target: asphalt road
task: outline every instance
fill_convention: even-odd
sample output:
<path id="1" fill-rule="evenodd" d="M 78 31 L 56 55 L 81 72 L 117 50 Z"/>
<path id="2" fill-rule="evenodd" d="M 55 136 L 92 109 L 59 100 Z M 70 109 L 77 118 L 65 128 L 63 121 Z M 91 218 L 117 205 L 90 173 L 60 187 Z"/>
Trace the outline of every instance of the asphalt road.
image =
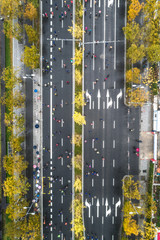
<path id="1" fill-rule="evenodd" d="M 72 234 L 71 231 L 71 223 L 72 215 L 69 209 L 70 209 L 72 197 L 72 169 L 70 165 L 71 164 L 72 152 L 71 138 L 72 132 L 72 65 L 70 61 L 72 57 L 72 41 L 64 41 L 60 39 L 71 39 L 72 37 L 68 31 L 67 32 L 68 26 L 72 25 L 70 14 L 73 9 L 69 0 L 65 3 L 70 5 L 70 11 L 63 1 L 51 1 L 43 1 L 43 13 L 47 13 L 49 18 L 43 17 L 43 69 L 47 69 L 47 64 L 49 67 L 48 71 L 43 73 L 43 149 L 44 147 L 43 156 L 44 165 L 43 170 L 43 187 L 43 199 L 44 229 L 43 231 L 45 239 L 71 239 Z M 59 15 L 66 10 L 67 16 L 62 21 Z M 56 37 L 58 40 L 48 40 Z M 54 15 L 53 18 L 51 11 Z"/>
<path id="2" fill-rule="evenodd" d="M 125 1 L 118 0 L 116 1 L 103 1 L 99 0 L 95 1 L 89 1 L 85 4 L 86 12 L 84 20 L 84 30 L 86 30 L 84 42 L 85 46 L 84 75 L 84 88 L 88 102 L 84 110 L 87 124 L 84 128 L 84 203 L 86 207 L 84 210 L 84 216 L 86 232 L 86 239 L 94 238 L 92 239 L 113 240 L 120 238 L 122 195 L 122 180 L 125 175 L 130 174 L 138 176 L 138 158 L 134 152 L 132 147 L 137 146 L 135 140 L 139 138 L 139 109 L 128 109 L 124 104 L 124 37 L 122 29 L 125 23 Z"/>

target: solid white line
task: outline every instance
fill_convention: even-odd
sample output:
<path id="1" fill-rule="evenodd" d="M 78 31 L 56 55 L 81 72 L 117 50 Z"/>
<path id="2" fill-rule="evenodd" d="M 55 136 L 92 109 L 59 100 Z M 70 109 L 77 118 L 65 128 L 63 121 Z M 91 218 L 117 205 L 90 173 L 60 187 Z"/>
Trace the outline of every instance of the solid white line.
<path id="1" fill-rule="evenodd" d="M 94 187 L 94 179 L 92 177 L 92 187 Z"/>
<path id="2" fill-rule="evenodd" d="M 61 146 L 63 146 L 63 138 L 61 138 Z"/>
<path id="3" fill-rule="evenodd" d="M 113 159 L 113 167 L 115 167 L 115 159 Z"/>
<path id="4" fill-rule="evenodd" d="M 92 139 L 92 148 L 94 148 L 94 139 Z"/>
<path id="5" fill-rule="evenodd" d="M 114 21 L 115 19 L 114 24 L 115 24 L 114 29 L 114 70 L 116 70 L 116 30 L 117 32 L 116 25 L 116 2 L 118 1 L 115 1 L 115 14 Z"/>
<path id="6" fill-rule="evenodd" d="M 105 121 L 103 121 L 103 128 L 105 128 Z"/>
<path id="7" fill-rule="evenodd" d="M 113 127 L 115 130 L 115 119 L 113 122 Z"/>
<path id="8" fill-rule="evenodd" d="M 90 219 L 92 219 L 91 223 L 93 224 L 93 215 L 92 218 Z"/>
<path id="9" fill-rule="evenodd" d="M 105 80 L 103 83 L 103 90 L 105 90 Z"/>
<path id="10" fill-rule="evenodd" d="M 92 159 L 92 168 L 94 168 L 94 159 Z"/>
<path id="11" fill-rule="evenodd" d="M 61 61 L 61 68 L 63 68 L 63 58 Z"/>
<path id="12" fill-rule="evenodd" d="M 104 197 L 102 197 L 102 207 L 104 204 Z"/>
<path id="13" fill-rule="evenodd" d="M 105 146 L 105 141 L 103 139 L 103 149 Z"/>
<path id="14" fill-rule="evenodd" d="M 114 204 L 114 197 L 112 197 L 112 204 Z"/>
<path id="15" fill-rule="evenodd" d="M 52 88 L 50 88 L 50 159 L 52 159 L 52 130 L 53 132 L 52 127 Z"/>
<path id="16" fill-rule="evenodd" d="M 63 156 L 61 159 L 61 164 L 63 167 Z"/>
<path id="17" fill-rule="evenodd" d="M 102 216 L 102 224 L 104 224 L 104 216 Z"/>
<path id="18" fill-rule="evenodd" d="M 104 167 L 104 160 L 102 160 L 102 167 Z"/>
<path id="19" fill-rule="evenodd" d="M 104 187 L 104 177 L 102 180 L 102 187 Z"/>
<path id="20" fill-rule="evenodd" d="M 115 148 L 115 140 L 113 140 L 113 148 Z"/>
<path id="21" fill-rule="evenodd" d="M 115 179 L 113 177 L 113 187 L 115 184 Z"/>
<path id="22" fill-rule="evenodd" d="M 95 5 L 93 2 L 93 52 L 95 55 Z M 93 71 L 95 67 L 95 58 L 93 55 Z M 95 0 L 93 0 L 93 1 L 94 1 Z"/>
<path id="23" fill-rule="evenodd" d="M 94 110 L 94 100 L 92 103 L 92 107 Z"/>
<path id="24" fill-rule="evenodd" d="M 63 80 L 61 80 L 61 88 L 63 88 Z"/>
<path id="25" fill-rule="evenodd" d="M 103 51 L 104 58 L 103 59 L 103 68 L 105 71 L 105 61 L 106 57 L 105 48 L 106 32 L 106 18 L 105 20 L 106 14 L 106 0 L 104 0 L 104 13 L 103 17 L 104 27 L 104 34 L 103 39 L 104 37 Z"/>

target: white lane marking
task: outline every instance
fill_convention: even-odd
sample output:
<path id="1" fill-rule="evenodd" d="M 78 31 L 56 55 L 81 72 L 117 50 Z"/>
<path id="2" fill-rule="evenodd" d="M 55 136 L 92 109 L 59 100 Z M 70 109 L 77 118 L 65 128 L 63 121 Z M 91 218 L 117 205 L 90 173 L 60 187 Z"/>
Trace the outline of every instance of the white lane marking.
<path id="1" fill-rule="evenodd" d="M 52 183 L 50 183 L 50 188 L 52 188 Z"/>
<path id="2" fill-rule="evenodd" d="M 61 233 L 61 240 L 64 240 L 63 233 Z"/>
<path id="3" fill-rule="evenodd" d="M 52 5 L 52 0 L 50 0 L 50 5 Z"/>
<path id="4" fill-rule="evenodd" d="M 50 208 L 50 212 L 52 212 L 52 208 Z"/>
<path id="5" fill-rule="evenodd" d="M 92 8 L 92 0 L 90 0 L 90 8 Z"/>
<path id="6" fill-rule="evenodd" d="M 50 88 L 50 159 L 52 159 L 52 88 Z"/>
<path id="7" fill-rule="evenodd" d="M 51 48 L 50 48 L 50 49 L 51 54 L 53 49 Z"/>
<path id="8" fill-rule="evenodd" d="M 92 85 L 93 91 L 94 89 L 94 84 L 95 86 L 94 81 Z"/>
<path id="9" fill-rule="evenodd" d="M 50 161 L 50 165 L 52 165 L 52 161 Z"/>
<path id="10" fill-rule="evenodd" d="M 53 217 L 53 215 L 51 213 L 50 216 L 51 220 Z"/>
<path id="11" fill-rule="evenodd" d="M 61 80 L 61 88 L 63 88 L 63 80 Z"/>
<path id="12" fill-rule="evenodd" d="M 97 204 L 96 202 L 97 210 L 97 216 L 99 219 L 99 208 L 100 206 L 99 199 L 97 199 Z"/>
<path id="13" fill-rule="evenodd" d="M 63 49 L 63 41 L 62 39 L 61 46 Z"/>
<path id="14" fill-rule="evenodd" d="M 63 138 L 61 138 L 61 146 L 63 146 Z"/>
<path id="15" fill-rule="evenodd" d="M 103 70 L 105 70 L 105 66 L 106 56 L 106 49 L 104 48 L 106 48 L 105 44 L 106 46 L 105 40 L 106 42 L 106 18 L 105 20 L 106 16 L 106 1 L 104 0 L 104 11 L 103 15 L 104 29 L 104 34 L 103 38 L 104 42 L 103 47 L 103 56 L 104 54 L 103 63 Z M 104 84 L 105 86 L 105 81 Z"/>
<path id="16" fill-rule="evenodd" d="M 61 185 L 63 185 L 63 177 L 61 177 Z"/>
<path id="17" fill-rule="evenodd" d="M 103 90 L 105 90 L 105 80 L 103 83 Z"/>
<path id="18" fill-rule="evenodd" d="M 63 68 L 63 58 L 61 61 L 61 68 Z"/>
<path id="19" fill-rule="evenodd" d="M 90 219 L 92 219 L 91 223 L 93 224 L 93 215 L 92 218 Z"/>
<path id="20" fill-rule="evenodd" d="M 104 149 L 105 145 L 105 141 L 103 139 L 103 146 L 102 146 Z"/>
<path id="21" fill-rule="evenodd" d="M 114 240 L 114 235 L 112 235 L 112 240 Z"/>
<path id="22" fill-rule="evenodd" d="M 50 56 L 50 59 L 52 59 L 52 53 Z"/>
<path id="23" fill-rule="evenodd" d="M 50 45 L 51 47 L 53 43 L 51 42 L 53 41 L 50 41 Z"/>
<path id="24" fill-rule="evenodd" d="M 97 97 L 98 99 L 98 109 L 100 109 L 100 100 L 101 96 L 100 89 L 98 89 Z"/>
<path id="25" fill-rule="evenodd" d="M 110 7 L 111 6 L 112 8 L 113 2 L 115 0 L 108 0 L 108 7 Z"/>
<path id="26" fill-rule="evenodd" d="M 115 26 L 114 33 L 114 70 L 116 70 L 116 31 L 117 33 L 116 25 L 116 16 L 117 18 L 116 13 L 116 2 L 118 1 L 115 1 L 115 11 L 114 24 L 115 25 L 114 28 Z"/>
<path id="27" fill-rule="evenodd" d="M 102 207 L 104 204 L 104 197 L 102 197 Z"/>
<path id="28" fill-rule="evenodd" d="M 92 196 L 92 204 L 93 206 L 94 199 Z"/>
<path id="29" fill-rule="evenodd" d="M 95 55 L 95 4 L 93 4 L 93 52 Z M 95 58 L 93 54 L 93 71 L 95 67 Z M 94 1 L 95 0 L 93 0 L 93 1 Z"/>
<path id="30" fill-rule="evenodd" d="M 104 224 L 104 216 L 102 216 L 102 224 Z"/>
<path id="31" fill-rule="evenodd" d="M 114 80 L 114 89 L 116 89 L 116 82 Z"/>
<path id="32" fill-rule="evenodd" d="M 50 198 L 51 201 L 53 199 L 51 195 Z"/>
<path id="33" fill-rule="evenodd" d="M 92 148 L 94 148 L 94 139 L 92 139 Z"/>
<path id="34" fill-rule="evenodd" d="M 105 101 L 103 101 L 103 109 L 105 109 Z"/>
<path id="35" fill-rule="evenodd" d="M 51 177 L 52 176 L 52 172 L 50 172 Z"/>
<path id="36" fill-rule="evenodd" d="M 50 25 L 52 26 L 52 21 L 50 21 Z"/>
<path id="37" fill-rule="evenodd" d="M 122 89 L 120 89 L 120 91 L 118 95 L 117 96 L 117 110 L 119 107 L 119 99 L 123 98 L 122 97 Z"/>
<path id="38" fill-rule="evenodd" d="M 50 80 L 50 86 L 52 86 L 52 82 Z"/>
<path id="39" fill-rule="evenodd" d="M 128 135 L 128 143 L 130 143 L 130 137 Z"/>
<path id="40" fill-rule="evenodd" d="M 61 214 L 61 221 L 63 224 L 63 214 Z"/>
<path id="41" fill-rule="evenodd" d="M 105 121 L 103 121 L 103 128 L 105 128 Z"/>
<path id="42" fill-rule="evenodd" d="M 115 217 L 117 217 L 117 208 L 121 206 L 121 199 L 119 197 L 119 199 L 115 206 Z"/>
<path id="43" fill-rule="evenodd" d="M 114 102 L 114 110 L 115 108 L 115 100 Z"/>
<path id="44" fill-rule="evenodd" d="M 94 187 L 94 179 L 92 177 L 92 187 Z"/>
<path id="45" fill-rule="evenodd" d="M 50 28 L 50 32 L 52 32 L 52 28 Z"/>
<path id="46" fill-rule="evenodd" d="M 115 159 L 113 159 L 113 167 L 115 167 Z"/>
<path id="47" fill-rule="evenodd" d="M 61 159 L 61 164 L 63 167 L 63 156 Z"/>
<path id="48" fill-rule="evenodd" d="M 63 195 L 61 195 L 61 204 L 63 204 Z"/>
<path id="49" fill-rule="evenodd" d="M 52 75 L 50 75 L 50 79 L 52 79 Z"/>
<path id="50" fill-rule="evenodd" d="M 63 19 L 61 22 L 61 26 L 63 29 Z"/>
<path id="51" fill-rule="evenodd" d="M 102 167 L 104 167 L 104 160 L 102 160 Z"/>
<path id="52" fill-rule="evenodd" d="M 115 140 L 113 140 L 113 148 L 115 148 Z"/>
<path id="53" fill-rule="evenodd" d="M 50 36 L 50 39 L 52 39 L 52 33 Z"/>
<path id="54" fill-rule="evenodd" d="M 51 201 L 50 205 L 51 203 L 51 207 L 53 205 Z"/>
<path id="55" fill-rule="evenodd" d="M 52 232 L 53 228 L 51 226 L 50 228 L 50 232 Z"/>
<path id="56" fill-rule="evenodd" d="M 115 130 L 115 119 L 113 122 L 113 127 Z"/>
<path id="57" fill-rule="evenodd" d="M 115 179 L 113 177 L 113 187 L 115 184 Z"/>
<path id="58" fill-rule="evenodd" d="M 62 1 L 62 9 L 63 7 L 63 0 Z"/>
<path id="59" fill-rule="evenodd" d="M 63 99 L 61 99 L 61 108 L 63 108 Z"/>
<path id="60" fill-rule="evenodd" d="M 112 224 L 114 224 L 114 216 L 112 216 Z"/>
<path id="61" fill-rule="evenodd" d="M 102 180 L 102 187 L 104 187 L 104 177 Z"/>
<path id="62" fill-rule="evenodd" d="M 94 129 L 94 121 L 92 121 L 92 129 Z"/>
<path id="63" fill-rule="evenodd" d="M 127 128 L 129 128 L 129 121 L 127 124 Z"/>
<path id="64" fill-rule="evenodd" d="M 120 0 L 118 0 L 118 9 L 120 6 Z"/>
<path id="65" fill-rule="evenodd" d="M 94 110 L 94 100 L 92 103 L 92 107 Z"/>
<path id="66" fill-rule="evenodd" d="M 92 168 L 94 168 L 94 159 L 92 159 Z"/>
<path id="67" fill-rule="evenodd" d="M 50 65 L 52 66 L 52 61 L 50 61 Z"/>
<path id="68" fill-rule="evenodd" d="M 114 206 L 114 197 L 112 197 L 112 203 Z"/>
<path id="69" fill-rule="evenodd" d="M 99 9 L 101 6 L 101 1 L 99 0 Z"/>
<path id="70" fill-rule="evenodd" d="M 61 127 L 63 127 L 64 122 L 62 118 L 61 121 Z"/>

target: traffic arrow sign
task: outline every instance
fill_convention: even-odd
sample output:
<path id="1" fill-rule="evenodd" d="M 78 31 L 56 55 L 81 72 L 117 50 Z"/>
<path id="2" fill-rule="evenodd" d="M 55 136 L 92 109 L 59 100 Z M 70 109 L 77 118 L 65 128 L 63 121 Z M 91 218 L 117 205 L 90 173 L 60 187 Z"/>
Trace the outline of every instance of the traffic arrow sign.
<path id="1" fill-rule="evenodd" d="M 88 207 L 89 211 L 89 219 L 91 215 L 91 203 L 88 202 L 86 198 L 85 202 L 85 206 Z"/>

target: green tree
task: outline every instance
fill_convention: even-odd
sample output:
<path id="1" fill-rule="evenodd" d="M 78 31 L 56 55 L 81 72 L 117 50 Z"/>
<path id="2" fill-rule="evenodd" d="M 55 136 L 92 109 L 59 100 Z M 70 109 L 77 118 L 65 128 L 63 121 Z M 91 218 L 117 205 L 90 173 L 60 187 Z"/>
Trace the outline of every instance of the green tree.
<path id="1" fill-rule="evenodd" d="M 132 21 L 136 18 L 143 7 L 143 2 L 141 5 L 140 2 L 137 0 L 131 0 L 131 2 L 129 6 L 128 15 L 128 21 Z"/>
<path id="2" fill-rule="evenodd" d="M 11 19 L 6 19 L 4 22 L 4 30 L 3 30 L 5 35 L 7 35 L 5 36 L 9 38 L 13 38 L 13 37 L 17 39 L 18 40 L 22 40 L 22 28 L 18 22 L 14 23 L 13 24 L 13 20 Z"/>
<path id="3" fill-rule="evenodd" d="M 25 46 L 24 53 L 22 56 L 22 58 L 26 66 L 32 69 L 40 67 L 39 66 L 39 57 L 40 57 L 38 49 L 33 45 L 31 47 Z"/>
<path id="4" fill-rule="evenodd" d="M 82 156 L 80 155 L 76 155 L 74 158 L 74 164 L 75 170 L 76 168 L 80 170 L 82 169 Z M 72 161 L 73 161 L 73 160 L 72 159 Z"/>
<path id="5" fill-rule="evenodd" d="M 82 83 L 82 75 L 80 71 L 80 69 L 79 71 L 76 67 L 75 72 L 75 78 L 76 84 L 81 85 Z"/>

